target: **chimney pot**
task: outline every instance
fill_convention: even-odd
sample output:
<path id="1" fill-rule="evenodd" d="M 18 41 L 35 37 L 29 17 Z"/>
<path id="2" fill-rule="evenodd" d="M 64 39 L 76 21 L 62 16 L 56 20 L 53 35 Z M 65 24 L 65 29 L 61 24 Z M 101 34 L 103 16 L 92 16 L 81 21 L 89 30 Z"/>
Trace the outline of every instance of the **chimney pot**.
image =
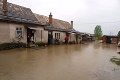
<path id="1" fill-rule="evenodd" d="M 73 21 L 71 21 L 71 29 L 73 29 Z"/>

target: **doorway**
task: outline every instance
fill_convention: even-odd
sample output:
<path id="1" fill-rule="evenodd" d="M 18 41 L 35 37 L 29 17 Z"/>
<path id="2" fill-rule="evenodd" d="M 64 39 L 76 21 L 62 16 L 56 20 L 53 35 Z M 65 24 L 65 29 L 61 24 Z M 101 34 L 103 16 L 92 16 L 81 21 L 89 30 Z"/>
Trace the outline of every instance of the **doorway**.
<path id="1" fill-rule="evenodd" d="M 51 45 L 53 40 L 53 36 L 52 31 L 48 31 L 48 45 Z"/>
<path id="2" fill-rule="evenodd" d="M 28 28 L 27 29 L 27 43 L 29 44 L 31 42 L 31 38 L 32 36 L 34 41 L 34 34 L 35 30 Z"/>

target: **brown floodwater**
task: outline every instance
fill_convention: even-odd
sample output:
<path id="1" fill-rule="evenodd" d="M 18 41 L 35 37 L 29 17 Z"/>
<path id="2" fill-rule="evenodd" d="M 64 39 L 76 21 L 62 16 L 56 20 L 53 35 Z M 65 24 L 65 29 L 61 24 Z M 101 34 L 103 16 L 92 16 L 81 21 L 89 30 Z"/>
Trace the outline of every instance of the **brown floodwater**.
<path id="1" fill-rule="evenodd" d="M 0 51 L 0 80 L 120 80 L 120 65 L 117 65 L 113 60 L 114 56 L 116 58 L 120 58 L 120 55 L 116 52 L 120 51 L 120 49 L 114 44 L 105 44 L 92 42 L 92 43 L 67 45 L 57 45 L 40 48 L 34 49 L 21 49 L 23 48 L 17 49 L 2 51 Z"/>

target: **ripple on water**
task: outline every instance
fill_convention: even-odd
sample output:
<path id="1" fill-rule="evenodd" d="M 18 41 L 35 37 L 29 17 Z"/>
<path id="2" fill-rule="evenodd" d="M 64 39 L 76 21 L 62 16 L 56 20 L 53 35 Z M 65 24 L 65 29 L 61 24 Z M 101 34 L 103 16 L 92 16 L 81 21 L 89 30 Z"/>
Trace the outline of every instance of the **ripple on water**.
<path id="1" fill-rule="evenodd" d="M 90 78 L 90 80 L 117 80 L 115 78 L 110 72 L 102 70 L 98 70 L 90 72 L 89 76 Z"/>

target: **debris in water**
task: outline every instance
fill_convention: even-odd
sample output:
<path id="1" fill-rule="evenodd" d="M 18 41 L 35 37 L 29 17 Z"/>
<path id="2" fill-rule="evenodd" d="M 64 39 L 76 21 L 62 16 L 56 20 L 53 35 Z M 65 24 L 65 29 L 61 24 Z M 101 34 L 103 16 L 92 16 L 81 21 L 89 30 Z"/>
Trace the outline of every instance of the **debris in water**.
<path id="1" fill-rule="evenodd" d="M 116 64 L 116 65 L 120 66 L 120 58 L 119 58 L 114 57 L 110 59 L 111 62 Z"/>

